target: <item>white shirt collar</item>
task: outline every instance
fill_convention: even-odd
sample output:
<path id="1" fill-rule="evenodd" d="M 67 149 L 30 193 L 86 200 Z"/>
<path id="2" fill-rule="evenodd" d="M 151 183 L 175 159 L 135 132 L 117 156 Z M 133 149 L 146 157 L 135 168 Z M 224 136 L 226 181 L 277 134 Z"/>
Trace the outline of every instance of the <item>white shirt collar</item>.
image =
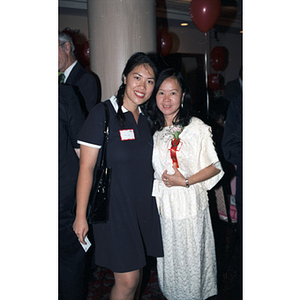
<path id="1" fill-rule="evenodd" d="M 117 99 L 115 95 L 114 95 L 109 99 L 111 102 L 111 103 L 113 106 L 116 112 L 118 111 L 118 108 Z M 129 111 L 123 106 L 122 107 L 122 112 L 124 113 Z M 140 107 L 137 108 L 139 108 L 139 112 L 143 114 Z"/>
<path id="2" fill-rule="evenodd" d="M 64 72 L 65 78 L 64 82 L 66 82 L 67 79 L 70 74 L 70 73 L 77 63 L 78 61 L 76 60 L 73 64 L 68 67 Z"/>

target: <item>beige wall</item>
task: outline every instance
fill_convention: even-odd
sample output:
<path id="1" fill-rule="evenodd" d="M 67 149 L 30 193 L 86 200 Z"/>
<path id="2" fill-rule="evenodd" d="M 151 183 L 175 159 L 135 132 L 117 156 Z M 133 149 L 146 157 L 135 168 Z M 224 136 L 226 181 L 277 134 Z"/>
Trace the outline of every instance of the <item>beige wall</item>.
<path id="1" fill-rule="evenodd" d="M 205 53 L 206 41 L 205 34 L 201 32 L 197 29 L 191 29 L 187 27 L 169 27 L 169 31 L 171 36 L 176 35 L 179 40 L 179 46 L 177 52 L 180 53 L 200 54 L 204 54 Z M 177 44 L 178 41 L 173 38 L 173 42 L 175 40 Z"/>
<path id="2" fill-rule="evenodd" d="M 227 48 L 229 53 L 229 60 L 227 68 L 223 71 L 219 72 L 223 75 L 226 83 L 237 78 L 242 61 L 241 53 L 242 41 L 242 34 L 224 33 L 218 33 L 219 42 L 215 40 L 212 35 L 210 39 L 208 54 L 216 46 L 223 46 Z M 179 53 L 204 54 L 207 46 L 207 42 L 204 33 L 203 33 L 197 29 L 193 29 L 186 27 L 179 28 L 177 27 L 169 27 L 169 32 L 176 44 L 175 50 Z M 59 30 L 62 30 L 68 27 L 72 29 L 79 29 L 81 34 L 85 39 L 89 39 L 88 30 L 88 23 L 87 16 L 80 16 L 63 14 L 59 16 Z M 215 73 L 215 71 L 211 68 L 209 63 L 208 69 L 208 73 Z"/>
<path id="3" fill-rule="evenodd" d="M 152 53 L 156 52 L 156 19 L 155 0 L 133 0 L 129 1 L 111 0 L 102 0 L 100 1 L 88 0 L 88 8 L 90 40 L 90 58 L 91 70 L 97 74 L 101 80 L 102 92 L 102 100 L 106 100 L 116 93 L 121 83 L 121 75 L 125 65 L 129 57 L 136 52 Z"/>
<path id="4" fill-rule="evenodd" d="M 237 78 L 242 61 L 241 53 L 242 41 L 242 34 L 236 33 L 218 33 L 218 37 L 219 41 L 214 38 L 214 34 L 213 30 L 207 34 L 210 35 L 209 42 L 207 40 L 204 33 L 203 33 L 197 29 L 191 29 L 187 27 L 180 28 L 176 27 L 169 27 L 169 31 L 171 36 L 176 35 L 179 40 L 179 47 L 176 45 L 178 49 L 177 52 L 181 53 L 196 54 L 205 54 L 206 48 L 207 46 L 208 56 L 208 62 L 210 58 L 210 53 L 212 49 L 216 46 L 221 46 L 227 48 L 229 53 L 228 61 L 228 65 L 225 70 L 220 72 L 224 78 L 226 83 Z M 208 69 L 208 73 L 217 73 L 213 68 L 212 69 L 209 62 Z"/>
<path id="5" fill-rule="evenodd" d="M 82 34 L 87 41 L 88 39 L 88 21 L 86 16 L 82 16 L 70 15 L 63 14 L 59 15 L 59 29 L 60 31 L 66 29 L 64 28 L 68 27 L 73 30 L 78 29 L 80 30 L 80 34 Z"/>

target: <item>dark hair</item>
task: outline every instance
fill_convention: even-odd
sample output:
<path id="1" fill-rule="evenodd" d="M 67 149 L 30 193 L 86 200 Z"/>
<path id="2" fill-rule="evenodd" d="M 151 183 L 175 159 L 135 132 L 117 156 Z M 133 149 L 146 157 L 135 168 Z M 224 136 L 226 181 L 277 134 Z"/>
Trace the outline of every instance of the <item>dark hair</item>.
<path id="1" fill-rule="evenodd" d="M 150 56 L 146 54 L 141 52 L 136 52 L 138 53 L 133 54 L 128 60 L 122 74 L 122 83 L 118 90 L 116 98 L 117 98 L 118 107 L 117 118 L 122 126 L 124 126 L 125 116 L 122 110 L 123 101 L 126 84 L 124 84 L 124 76 L 127 77 L 130 72 L 136 67 L 141 65 L 145 65 L 151 67 L 154 73 L 155 78 L 157 78 L 158 73 L 156 64 L 152 60 Z"/>
<path id="2" fill-rule="evenodd" d="M 165 125 L 165 119 L 163 114 L 158 108 L 156 102 L 156 96 L 161 85 L 165 80 L 171 77 L 177 80 L 180 86 L 183 94 L 185 93 L 182 104 L 179 108 L 178 112 L 173 120 L 173 125 L 178 125 L 187 126 L 189 123 L 192 116 L 192 108 L 191 99 L 189 91 L 188 86 L 181 72 L 173 68 L 169 68 L 164 70 L 159 74 L 155 87 L 154 92 L 151 97 L 146 106 L 145 112 L 147 116 L 153 133 L 158 130 L 162 130 Z"/>

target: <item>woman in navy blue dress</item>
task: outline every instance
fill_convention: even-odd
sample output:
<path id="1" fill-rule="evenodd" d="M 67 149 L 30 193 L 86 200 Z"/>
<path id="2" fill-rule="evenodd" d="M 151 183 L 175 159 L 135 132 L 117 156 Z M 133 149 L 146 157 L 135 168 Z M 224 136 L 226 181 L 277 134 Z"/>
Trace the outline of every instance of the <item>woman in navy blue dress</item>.
<path id="1" fill-rule="evenodd" d="M 136 290 L 140 279 L 140 271 L 146 263 L 146 255 L 161 257 L 163 253 L 160 223 L 155 200 L 151 197 L 153 180 L 152 157 L 152 151 L 153 145 L 151 132 L 146 117 L 139 106 L 143 104 L 151 97 L 154 87 L 157 73 L 156 66 L 145 53 L 136 53 L 128 60 L 122 75 L 122 84 L 119 89 L 117 96 L 112 96 L 107 102 L 109 108 L 110 122 L 109 120 L 110 129 L 107 147 L 107 163 L 112 169 L 111 191 L 109 209 L 109 222 L 93 225 L 95 244 L 95 260 L 96 264 L 110 269 L 114 272 L 115 282 L 111 292 L 111 299 L 133 299 Z M 77 187 L 77 204 L 76 217 L 73 228 L 78 237 L 80 242 L 85 243 L 84 239 L 88 231 L 88 225 L 86 219 L 86 209 L 93 179 L 93 172 L 103 140 L 105 114 L 104 103 L 99 103 L 91 111 L 77 139 L 80 145 L 80 168 Z"/>

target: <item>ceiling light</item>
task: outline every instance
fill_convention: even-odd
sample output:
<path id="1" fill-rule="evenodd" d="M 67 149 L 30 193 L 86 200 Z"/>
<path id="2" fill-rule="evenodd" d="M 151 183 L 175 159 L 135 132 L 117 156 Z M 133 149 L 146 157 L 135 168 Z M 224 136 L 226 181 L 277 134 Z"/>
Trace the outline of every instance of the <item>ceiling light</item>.
<path id="1" fill-rule="evenodd" d="M 188 26 L 188 23 L 181 23 L 181 26 Z"/>

